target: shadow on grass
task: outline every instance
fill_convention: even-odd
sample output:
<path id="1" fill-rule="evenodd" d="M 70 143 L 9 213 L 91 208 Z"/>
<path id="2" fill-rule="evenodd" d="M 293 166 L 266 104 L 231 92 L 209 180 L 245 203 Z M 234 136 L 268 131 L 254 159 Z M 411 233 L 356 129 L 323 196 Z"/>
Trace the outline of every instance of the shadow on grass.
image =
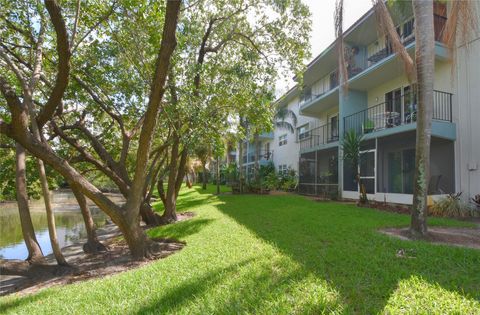
<path id="1" fill-rule="evenodd" d="M 184 313 L 187 308 L 192 313 L 231 314 L 247 313 L 270 314 L 275 307 L 282 309 L 285 304 L 292 306 L 292 299 L 284 293 L 298 290 L 298 286 L 309 282 L 302 282 L 309 276 L 301 270 L 291 270 L 287 273 L 272 277 L 271 261 L 264 260 L 259 269 L 257 258 L 250 258 L 234 264 L 230 264 L 226 267 L 213 269 L 199 278 L 194 275 L 190 279 L 183 282 L 158 299 L 154 298 L 151 302 L 140 309 L 137 314 L 178 313 Z M 305 314 L 323 314 L 335 309 L 339 306 L 339 300 L 334 297 L 329 299 L 317 299 L 304 302 L 295 301 L 294 306 L 298 313 Z M 214 291 L 223 287 L 227 288 L 233 286 L 235 290 L 224 291 L 225 295 L 219 295 Z M 200 300 L 204 294 L 210 295 L 216 295 L 217 299 L 213 301 Z M 199 308 L 189 309 L 187 303 L 200 304 Z M 234 279 L 234 284 L 225 284 L 226 279 Z M 250 270 L 255 270 L 253 275 Z M 271 305 L 272 302 L 279 305 Z"/>
<path id="2" fill-rule="evenodd" d="M 306 271 L 332 283 L 344 299 L 350 310 L 356 313 L 374 313 L 383 312 L 391 296 L 396 294 L 400 282 L 414 276 L 471 300 L 480 300 L 480 252 L 469 249 L 433 245 L 423 242 L 409 242 L 392 239 L 377 232 L 378 228 L 385 226 L 408 226 L 408 216 L 381 212 L 337 203 L 316 203 L 299 196 L 220 195 L 217 208 L 268 242 L 272 243 L 284 253 L 301 264 Z M 414 253 L 414 258 L 403 258 L 396 255 L 401 248 Z M 199 190 L 200 194 L 208 193 Z"/>
<path id="3" fill-rule="evenodd" d="M 145 306 L 137 312 L 139 314 L 150 314 L 159 312 L 162 309 L 164 313 L 167 307 L 171 311 L 176 308 L 179 308 L 200 293 L 204 292 L 230 274 L 234 274 L 237 269 L 250 263 L 251 263 L 252 259 L 248 259 L 234 265 L 231 265 L 225 268 L 219 268 L 212 271 L 201 277 L 193 277 L 188 281 L 186 281 L 181 285 L 171 290 L 161 298 L 152 302 L 151 304 Z"/>
<path id="4" fill-rule="evenodd" d="M 148 235 L 153 238 L 163 237 L 167 238 L 171 238 L 182 239 L 188 236 L 198 233 L 203 228 L 207 225 L 214 221 L 213 219 L 197 219 L 193 218 L 188 220 L 175 223 L 163 226 L 153 228 L 148 231 Z"/>
<path id="5" fill-rule="evenodd" d="M 196 187 L 191 189 L 184 189 L 180 195 L 177 200 L 177 212 L 191 211 L 195 211 L 195 208 L 199 207 L 204 201 L 211 198 L 216 198 L 210 192 L 210 190 L 205 191 L 200 188 L 197 191 Z M 164 207 L 161 201 L 153 203 L 153 210 L 159 213 L 164 213 Z M 200 194 L 197 192 L 201 192 Z"/>
<path id="6" fill-rule="evenodd" d="M 8 300 L 12 297 L 7 297 L 6 300 L 0 300 L 1 301 L 0 306 L 0 313 L 3 313 L 27 303 L 37 303 L 49 295 L 49 293 L 44 291 L 42 291 L 38 293 L 33 295 L 27 295 L 23 297 L 20 299 L 16 299 Z"/>

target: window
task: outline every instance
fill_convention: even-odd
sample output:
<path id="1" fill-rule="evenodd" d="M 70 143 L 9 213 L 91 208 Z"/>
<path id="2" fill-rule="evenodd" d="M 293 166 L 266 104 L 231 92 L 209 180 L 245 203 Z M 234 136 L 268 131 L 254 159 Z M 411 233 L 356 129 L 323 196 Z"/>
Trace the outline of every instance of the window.
<path id="1" fill-rule="evenodd" d="M 412 35 L 413 35 L 414 25 L 414 19 L 411 19 L 403 25 L 403 38 L 404 40 L 408 38 Z"/>
<path id="2" fill-rule="evenodd" d="M 304 86 L 302 93 L 301 99 L 301 103 L 302 103 L 306 102 L 310 100 L 312 96 L 312 91 L 311 87 L 307 86 Z"/>
<path id="3" fill-rule="evenodd" d="M 262 158 L 268 160 L 272 157 L 272 152 L 270 150 L 270 142 L 266 142 L 264 146 L 264 152 Z"/>
<path id="4" fill-rule="evenodd" d="M 287 174 L 288 170 L 288 168 L 286 164 L 282 164 L 278 166 L 278 170 L 279 174 L 283 175 Z"/>
<path id="5" fill-rule="evenodd" d="M 403 90 L 404 99 L 403 110 L 403 117 L 404 123 L 410 123 L 416 121 L 416 111 L 417 111 L 415 87 L 410 86 L 406 86 Z"/>
<path id="6" fill-rule="evenodd" d="M 328 131 L 329 133 L 328 138 L 328 142 L 337 141 L 338 139 L 338 114 L 334 114 L 336 115 L 329 117 L 329 122 Z"/>
<path id="7" fill-rule="evenodd" d="M 297 128 L 297 134 L 298 140 L 300 140 L 308 138 L 310 134 L 309 133 L 309 124 L 306 124 Z"/>
<path id="8" fill-rule="evenodd" d="M 279 138 L 279 146 L 282 146 L 287 144 L 287 134 L 283 134 L 285 135 L 281 135 Z"/>

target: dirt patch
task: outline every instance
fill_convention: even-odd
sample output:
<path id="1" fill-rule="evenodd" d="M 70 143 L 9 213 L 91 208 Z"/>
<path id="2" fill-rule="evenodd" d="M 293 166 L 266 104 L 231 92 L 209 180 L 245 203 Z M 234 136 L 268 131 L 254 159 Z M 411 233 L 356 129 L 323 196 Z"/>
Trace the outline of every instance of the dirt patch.
<path id="1" fill-rule="evenodd" d="M 367 207 L 377 209 L 381 211 L 397 213 L 402 214 L 411 214 L 410 206 L 406 205 L 399 204 L 387 203 L 377 202 L 371 201 L 364 207 Z"/>
<path id="2" fill-rule="evenodd" d="M 177 222 L 187 220 L 193 218 L 196 214 L 194 212 L 190 212 L 189 211 L 185 212 L 177 213 Z"/>
<path id="3" fill-rule="evenodd" d="M 434 227 L 429 227 L 428 234 L 424 240 L 436 244 L 440 244 L 463 247 L 471 248 L 480 250 L 480 228 L 468 228 Z M 408 228 L 387 228 L 379 230 L 382 233 L 405 240 L 415 240 L 411 236 Z"/>
<path id="4" fill-rule="evenodd" d="M 150 263 L 155 260 L 164 258 L 183 248 L 186 244 L 183 242 L 172 239 L 152 239 L 155 243 L 155 252 L 150 260 L 138 261 L 132 259 L 125 241 L 118 238 L 121 234 L 115 225 L 109 225 L 99 230 L 99 238 L 102 243 L 108 247 L 108 251 L 95 254 L 85 254 L 82 249 L 82 244 L 77 244 L 63 248 L 62 251 L 66 259 L 71 266 L 57 266 L 54 261 L 53 257 L 48 256 L 46 264 L 42 265 L 29 266 L 26 262 L 19 260 L 1 260 L 0 291 L 0 295 L 5 295 L 13 293 L 21 295 L 30 294 L 49 287 L 68 284 L 94 278 L 100 278 L 143 266 Z M 20 275 L 7 275 L 6 271 L 10 266 L 24 268 L 25 272 Z M 179 214 L 179 220 L 185 220 L 195 215 L 191 212 Z"/>

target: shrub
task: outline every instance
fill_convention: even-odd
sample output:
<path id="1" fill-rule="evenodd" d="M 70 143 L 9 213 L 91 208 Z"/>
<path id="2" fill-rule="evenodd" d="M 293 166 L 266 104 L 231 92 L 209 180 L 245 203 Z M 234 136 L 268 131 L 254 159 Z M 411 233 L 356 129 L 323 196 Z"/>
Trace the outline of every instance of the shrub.
<path id="1" fill-rule="evenodd" d="M 221 176 L 224 178 L 227 185 L 238 181 L 239 179 L 239 172 L 237 164 L 234 162 L 227 165 L 222 166 L 221 172 Z"/>
<path id="2" fill-rule="evenodd" d="M 277 189 L 279 186 L 279 179 L 277 175 L 274 170 L 274 172 L 267 174 L 263 180 L 263 184 L 266 189 L 273 190 Z"/>
<path id="3" fill-rule="evenodd" d="M 451 194 L 435 202 L 434 203 L 429 212 L 433 215 L 448 217 L 470 217 L 479 215 L 479 211 L 461 199 L 461 192 L 456 194 Z"/>
<path id="4" fill-rule="evenodd" d="M 287 191 L 292 191 L 296 190 L 298 181 L 297 179 L 297 175 L 295 170 L 289 167 L 285 173 L 282 173 L 278 174 L 279 183 L 278 186 L 279 189 Z"/>

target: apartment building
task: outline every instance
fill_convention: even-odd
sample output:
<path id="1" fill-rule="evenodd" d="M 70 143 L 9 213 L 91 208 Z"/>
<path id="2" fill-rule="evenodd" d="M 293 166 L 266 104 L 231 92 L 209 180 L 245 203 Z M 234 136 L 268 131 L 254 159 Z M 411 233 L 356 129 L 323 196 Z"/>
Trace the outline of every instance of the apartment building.
<path id="1" fill-rule="evenodd" d="M 358 199 L 359 188 L 354 178 L 354 170 L 341 157 L 341 142 L 346 132 L 354 130 L 364 138 L 360 159 L 360 177 L 365 186 L 370 200 L 412 204 L 413 182 L 415 162 L 416 96 L 404 73 L 403 64 L 393 53 L 388 40 L 378 34 L 375 13 L 371 9 L 343 34 L 347 48 L 348 94 L 340 93 L 338 85 L 337 52 L 333 43 L 309 64 L 303 76 L 303 87 L 296 86 L 276 101 L 277 106 L 286 106 L 298 115 L 297 131 L 293 134 L 280 129 L 262 138 L 263 155 L 259 157 L 265 161 L 272 160 L 279 171 L 287 167 L 297 169 L 299 176 L 299 192 L 305 194 L 320 195 L 338 191 L 343 198 Z M 437 2 L 434 8 L 435 44 L 435 56 L 434 107 L 431 143 L 431 161 L 429 194 L 434 198 L 448 193 L 461 192 L 466 199 L 480 193 L 480 142 L 474 135 L 480 135 L 480 34 L 476 34 L 466 45 L 460 45 L 455 56 L 456 66 L 452 68 L 451 59 L 452 55 L 441 41 L 443 30 L 447 20 L 448 4 Z M 414 54 L 415 45 L 413 13 L 404 11 L 400 14 L 393 9 L 391 13 L 401 38 L 409 53 Z M 476 2 L 478 15 L 480 20 L 480 5 Z M 264 153 L 271 150 L 271 156 Z"/>

